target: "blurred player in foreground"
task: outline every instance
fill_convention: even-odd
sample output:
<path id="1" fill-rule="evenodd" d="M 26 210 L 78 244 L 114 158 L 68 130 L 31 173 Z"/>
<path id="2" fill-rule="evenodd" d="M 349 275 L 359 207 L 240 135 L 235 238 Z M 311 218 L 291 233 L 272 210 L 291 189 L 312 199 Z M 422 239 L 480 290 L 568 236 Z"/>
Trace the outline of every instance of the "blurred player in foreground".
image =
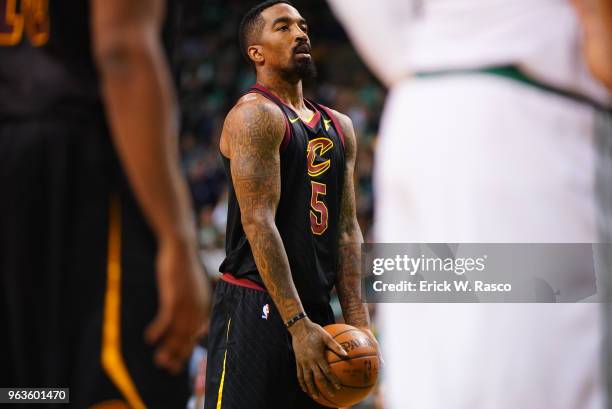
<path id="1" fill-rule="evenodd" d="M 175 97 L 160 37 L 166 7 L 163 0 L 22 1 L 0 0 L 0 185 L 3 189 L 0 204 L 0 318 L 4 329 L 0 342 L 0 387 L 70 387 L 70 403 L 77 408 L 185 408 L 189 392 L 184 364 L 207 317 L 209 290 L 198 259 L 193 220 L 187 189 L 179 170 Z"/>
<path id="2" fill-rule="evenodd" d="M 604 286 L 605 301 L 602 305 L 604 310 L 604 337 L 605 341 L 604 352 L 605 373 L 604 378 L 606 382 L 607 400 L 607 408 L 612 408 L 612 263 L 612 252 L 610 248 L 612 244 L 612 136 L 602 139 L 598 147 L 600 157 L 596 183 L 599 193 L 599 229 L 601 233 L 603 243 L 607 243 L 607 249 L 600 258 L 604 264 L 604 274 L 599 276 L 600 282 Z M 583 49 L 588 64 L 592 72 L 612 91 L 612 2 L 605 0 L 573 0 L 577 9 L 584 27 Z M 602 126 L 612 126 L 612 115 L 608 114 L 608 123 Z"/>
<path id="3" fill-rule="evenodd" d="M 360 297 L 360 245 L 362 237 L 356 218 L 353 179 L 357 140 L 349 117 L 303 98 L 302 80 L 315 74 L 307 23 L 296 9 L 284 1 L 268 1 L 253 8 L 245 16 L 240 28 L 241 50 L 257 72 L 257 83 L 240 99 L 227 116 L 221 138 L 220 145 L 227 173 L 231 179 L 226 248 L 227 256 L 220 268 L 223 278 L 216 290 L 209 339 L 206 396 L 206 408 L 242 408 L 257 409 L 280 408 L 320 408 L 306 393 L 314 397 L 319 393 L 315 381 L 332 392 L 340 385 L 323 356 L 328 347 L 340 355 L 346 354 L 322 327 L 333 322 L 334 318 L 329 302 L 331 289 L 336 286 L 346 323 L 360 328 L 370 334 L 368 312 Z"/>
<path id="4" fill-rule="evenodd" d="M 570 1 L 546 0 L 529 1 L 501 0 L 385 1 L 372 8 L 369 1 L 329 0 L 367 64 L 391 90 L 382 122 L 376 174 L 377 192 L 376 236 L 379 242 L 553 243 L 598 242 L 596 178 L 598 141 L 611 135 L 596 134 L 598 120 L 610 106 L 609 92 L 590 74 L 580 49 L 581 25 Z M 382 337 L 387 357 L 386 373 L 389 408 L 522 409 L 602 409 L 601 346 L 600 310 L 598 304 L 381 304 Z"/>

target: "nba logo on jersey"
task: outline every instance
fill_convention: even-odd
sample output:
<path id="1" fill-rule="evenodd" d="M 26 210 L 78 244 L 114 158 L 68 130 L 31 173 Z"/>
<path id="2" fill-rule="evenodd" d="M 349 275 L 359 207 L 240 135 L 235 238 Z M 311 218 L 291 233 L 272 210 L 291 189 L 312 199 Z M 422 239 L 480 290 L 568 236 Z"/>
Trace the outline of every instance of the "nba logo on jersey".
<path id="1" fill-rule="evenodd" d="M 269 315 L 270 310 L 269 305 L 270 304 L 265 304 L 262 309 L 262 313 L 261 318 L 267 320 Z"/>

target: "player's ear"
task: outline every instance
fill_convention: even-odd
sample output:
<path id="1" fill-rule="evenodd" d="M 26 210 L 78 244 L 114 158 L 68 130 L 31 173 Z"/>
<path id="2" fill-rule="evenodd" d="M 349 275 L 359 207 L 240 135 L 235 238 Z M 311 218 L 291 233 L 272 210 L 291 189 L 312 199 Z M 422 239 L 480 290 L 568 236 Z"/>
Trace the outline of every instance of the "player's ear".
<path id="1" fill-rule="evenodd" d="M 248 54 L 250 59 L 255 63 L 262 63 L 264 60 L 263 52 L 262 51 L 262 47 L 257 45 L 253 45 L 248 48 L 247 52 Z"/>

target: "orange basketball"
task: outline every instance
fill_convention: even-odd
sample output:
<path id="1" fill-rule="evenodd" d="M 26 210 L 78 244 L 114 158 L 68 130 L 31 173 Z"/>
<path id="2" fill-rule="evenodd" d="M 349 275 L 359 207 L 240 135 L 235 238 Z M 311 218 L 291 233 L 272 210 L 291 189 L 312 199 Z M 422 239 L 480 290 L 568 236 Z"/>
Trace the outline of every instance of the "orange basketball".
<path id="1" fill-rule="evenodd" d="M 365 399 L 372 390 L 377 382 L 379 367 L 378 351 L 368 336 L 360 330 L 352 326 L 343 324 L 334 324 L 323 327 L 347 352 L 349 357 L 342 358 L 329 349 L 326 353 L 326 357 L 332 371 L 338 378 L 341 384 L 341 389 L 336 391 L 334 396 L 329 396 L 325 388 L 317 384 L 320 393 L 316 401 L 322 405 L 335 408 L 353 405 Z"/>

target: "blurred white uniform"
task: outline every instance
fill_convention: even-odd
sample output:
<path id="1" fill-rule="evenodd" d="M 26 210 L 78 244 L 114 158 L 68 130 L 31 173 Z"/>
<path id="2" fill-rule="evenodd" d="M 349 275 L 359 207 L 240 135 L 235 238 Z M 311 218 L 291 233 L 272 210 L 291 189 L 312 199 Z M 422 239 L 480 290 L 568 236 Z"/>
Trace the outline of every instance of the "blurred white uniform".
<path id="1" fill-rule="evenodd" d="M 596 242 L 594 175 L 596 160 L 594 141 L 595 111 L 590 105 L 507 78 L 484 74 L 455 74 L 413 78 L 410 73 L 466 69 L 514 64 L 532 78 L 552 86 L 576 92 L 605 104 L 609 102 L 606 90 L 589 75 L 580 51 L 580 25 L 568 0 L 382 0 L 374 3 L 367 0 L 329 0 L 367 64 L 391 89 L 383 117 L 376 166 L 376 241 L 381 242 L 523 242 Z M 390 409 L 603 409 L 600 345 L 601 330 L 599 304 L 381 304 L 382 345 L 386 360 L 386 402 Z"/>

